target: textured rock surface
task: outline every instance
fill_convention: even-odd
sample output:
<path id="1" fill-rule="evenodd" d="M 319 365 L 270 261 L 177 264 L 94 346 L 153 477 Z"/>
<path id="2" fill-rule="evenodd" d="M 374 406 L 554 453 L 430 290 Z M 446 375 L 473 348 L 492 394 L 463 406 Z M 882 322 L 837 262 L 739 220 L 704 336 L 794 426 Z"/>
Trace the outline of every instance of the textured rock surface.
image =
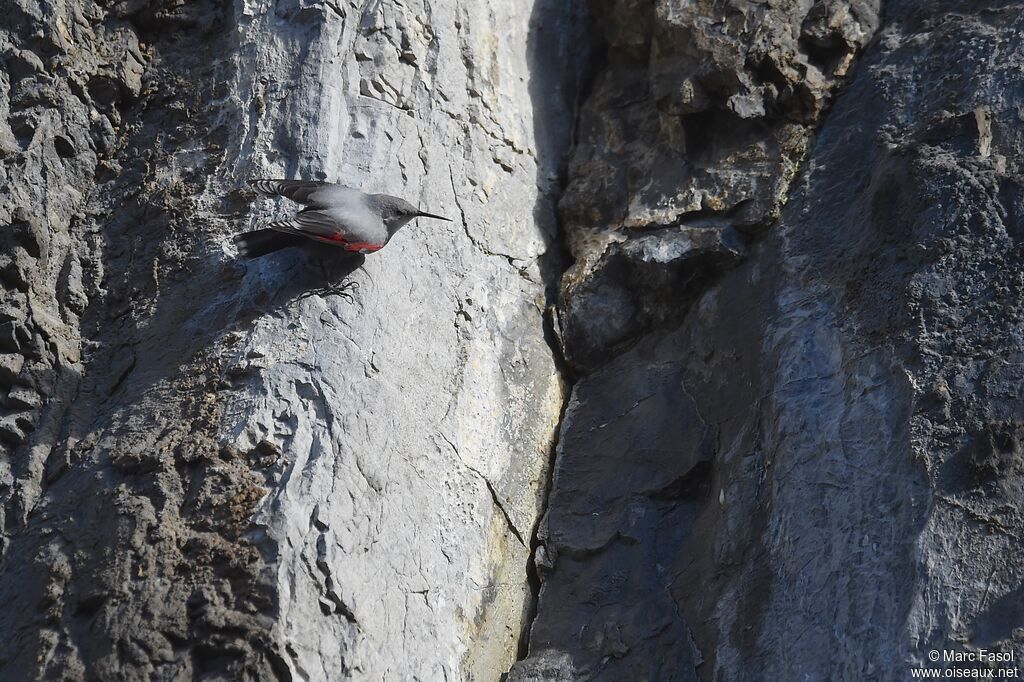
<path id="1" fill-rule="evenodd" d="M 1021 337 L 1021 204 L 1021 5 L 952 2 L 920 3 L 888 2 L 882 24 L 829 113 L 779 222 L 738 267 L 702 290 L 681 325 L 650 334 L 576 383 L 563 424 L 551 495 L 537 555 L 543 582 L 528 658 L 516 666 L 511 679 L 617 679 L 733 680 L 762 679 L 904 680 L 932 649 L 1012 651 L 1024 657 L 1021 552 Z M 597 270 L 584 285 L 597 292 L 604 282 Z"/>
<path id="2" fill-rule="evenodd" d="M 87 198 L 98 174 L 109 168 L 103 159 L 115 146 L 122 107 L 140 94 L 140 75 L 148 57 L 129 23 L 115 16 L 100 24 L 103 11 L 94 6 L 57 6 L 48 11 L 35 3 L 4 2 L 0 46 L 4 68 L 0 73 L 0 180 L 6 189 L 0 197 L 0 241 L 0 280 L 4 286 L 0 311 L 0 453 L 0 495 L 5 525 L 22 523 L 39 494 L 38 480 L 50 447 L 59 434 L 65 407 L 83 371 L 82 316 L 102 274 L 98 245 L 87 216 Z"/>
<path id="3" fill-rule="evenodd" d="M 652 306 L 677 324 L 698 278 L 690 266 L 652 287 L 649 270 L 665 270 L 648 248 L 634 252 L 617 245 L 644 232 L 644 239 L 667 242 L 662 249 L 687 249 L 675 227 L 755 232 L 777 216 L 831 93 L 877 25 L 877 0 L 687 2 L 672 0 L 606 0 L 596 4 L 595 18 L 605 48 L 591 93 L 580 115 L 567 186 L 560 204 L 575 262 L 563 280 L 561 316 L 564 356 L 579 369 L 594 369 L 607 354 L 650 330 Z M 615 299 L 616 317 L 614 334 L 603 328 L 605 300 Z M 710 270 L 731 260 L 728 247 L 716 258 L 698 257 Z"/>
<path id="4" fill-rule="evenodd" d="M 931 649 L 1012 651 L 1024 660 L 1022 324 L 1024 215 L 1021 10 L 1019 2 L 890 0 L 882 10 L 871 0 L 508 2 L 501 0 L 138 2 L 0 0 L 0 172 L 7 191 L 0 195 L 0 551 L 0 679 L 414 679 L 607 680 L 906 679 Z M 245 177 L 281 175 L 336 180 L 404 196 L 456 221 L 409 226 L 379 255 L 345 262 L 315 247 L 245 264 L 234 260 L 229 236 L 287 210 L 241 190 Z M 314 293 L 325 280 L 357 282 L 351 298 Z M 558 212 L 573 265 L 561 261 Z M 576 376 L 569 396 L 557 352 Z M 514 663 L 529 625 L 528 653 Z"/>
<path id="5" fill-rule="evenodd" d="M 563 383 L 544 326 L 548 286 L 559 270 L 554 203 L 587 36 L 578 10 L 559 3 L 414 2 L 54 3 L 8 0 L 3 6 L 0 144 L 5 184 L 14 188 L 0 199 L 4 228 L 2 322 L 4 556 L 0 574 L 0 623 L 9 635 L 0 646 L 0 676 L 112 679 L 409 679 L 492 678 L 512 664 L 532 601 L 527 561 L 563 400 Z M 283 211 L 237 190 L 252 175 L 326 178 L 401 195 L 454 218 L 453 224 L 409 226 L 385 251 L 364 262 L 321 265 L 333 252 L 287 253 L 249 265 L 234 261 L 229 236 Z M 359 283 L 354 299 L 301 295 L 323 284 L 324 275 Z"/>
<path id="6" fill-rule="evenodd" d="M 283 442 L 290 457 L 257 514 L 279 556 L 275 577 L 283 610 L 278 633 L 298 671 L 326 680 L 349 674 L 374 679 L 492 678 L 514 660 L 531 596 L 525 574 L 562 400 L 562 385 L 544 329 L 546 253 L 555 236 L 553 191 L 572 116 L 566 78 L 577 72 L 584 26 L 573 10 L 554 2 L 528 7 L 496 2 L 414 6 L 378 2 L 355 22 L 328 17 L 312 43 L 325 52 L 297 74 L 287 108 L 250 129 L 246 142 L 272 155 L 258 161 L 271 166 L 279 149 L 298 149 L 300 175 L 326 169 L 330 177 L 363 178 L 369 190 L 399 189 L 456 222 L 413 227 L 353 277 L 361 286 L 355 301 L 309 299 L 295 312 L 263 318 L 239 342 L 230 372 L 244 385 L 228 410 L 227 432 L 248 448 L 264 440 Z M 252 90 L 260 92 L 261 66 L 282 60 L 282 49 L 265 38 L 274 31 L 270 14 L 249 27 L 253 56 Z M 262 263 L 242 283 L 258 291 L 273 276 Z M 324 79 L 338 81 L 337 92 L 314 87 Z M 321 125 L 310 124 L 310 112 L 324 112 Z"/>

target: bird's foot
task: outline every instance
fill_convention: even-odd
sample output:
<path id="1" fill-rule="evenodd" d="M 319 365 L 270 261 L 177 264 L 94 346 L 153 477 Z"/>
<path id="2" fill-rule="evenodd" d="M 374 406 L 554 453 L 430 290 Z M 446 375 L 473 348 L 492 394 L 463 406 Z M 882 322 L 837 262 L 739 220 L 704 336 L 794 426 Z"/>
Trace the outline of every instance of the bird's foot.
<path id="1" fill-rule="evenodd" d="M 333 295 L 340 296 L 350 303 L 354 302 L 354 294 L 359 288 L 359 283 L 355 281 L 351 281 L 332 285 L 306 292 L 298 298 L 303 299 L 315 295 L 320 295 L 325 298 Z"/>

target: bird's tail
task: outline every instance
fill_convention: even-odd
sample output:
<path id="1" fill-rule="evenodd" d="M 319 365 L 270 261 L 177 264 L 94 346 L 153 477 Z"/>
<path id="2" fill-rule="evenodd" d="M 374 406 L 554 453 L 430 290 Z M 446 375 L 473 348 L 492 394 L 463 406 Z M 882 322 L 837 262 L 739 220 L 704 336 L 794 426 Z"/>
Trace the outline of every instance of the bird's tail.
<path id="1" fill-rule="evenodd" d="M 281 194 L 282 185 L 285 181 L 269 179 L 253 179 L 248 181 L 249 186 L 256 191 L 267 196 L 275 196 Z"/>
<path id="2" fill-rule="evenodd" d="M 266 228 L 235 235 L 234 240 L 241 256 L 250 259 L 258 258 L 277 251 L 281 249 L 298 245 L 302 243 L 305 238 L 296 234 L 289 234 L 270 228 Z"/>

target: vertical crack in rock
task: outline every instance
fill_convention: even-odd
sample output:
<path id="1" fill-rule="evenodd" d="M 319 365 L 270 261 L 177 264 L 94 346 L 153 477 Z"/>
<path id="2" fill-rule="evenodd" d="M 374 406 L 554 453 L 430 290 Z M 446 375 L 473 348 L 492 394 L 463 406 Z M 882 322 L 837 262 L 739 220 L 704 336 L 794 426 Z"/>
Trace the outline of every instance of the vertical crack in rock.
<path id="1" fill-rule="evenodd" d="M 565 385 L 556 353 L 548 344 L 543 313 L 561 269 L 555 211 L 558 171 L 567 145 L 582 26 L 579 7 L 546 0 L 527 7 L 502 2 L 368 3 L 346 16 L 315 17 L 311 36 L 267 15 L 257 16 L 242 41 L 254 66 L 296 62 L 280 47 L 300 40 L 309 55 L 278 88 L 289 92 L 287 107 L 267 111 L 252 131 L 248 162 L 262 174 L 278 174 L 283 161 L 273 150 L 291 148 L 289 174 L 337 179 L 375 191 L 400 194 L 455 222 L 412 225 L 350 276 L 361 285 L 354 305 L 313 297 L 290 305 L 288 315 L 260 317 L 236 348 L 238 365 L 250 368 L 240 378 L 222 435 L 244 450 L 264 438 L 279 444 L 292 474 L 273 481 L 255 520 L 264 531 L 281 605 L 274 632 L 294 670 L 317 671 L 324 677 L 491 678 L 514 662 L 532 600 L 527 574 L 531 551 L 527 537 L 540 512 Z M 325 616 L 323 571 L 309 575 L 311 565 L 330 569 L 334 588 L 359 628 Z M 326 529 L 316 538 L 291 522 L 308 516 L 314 503 Z M 258 288 L 265 272 L 254 264 L 241 287 Z M 242 70 L 240 92 L 259 74 Z M 343 83 L 337 88 L 319 88 L 323 81 Z"/>
<path id="2" fill-rule="evenodd" d="M 0 146 L 13 190 L 0 204 L 13 227 L 0 271 L 5 292 L 0 329 L 5 561 L 0 571 L 5 631 L 18 633 L 3 644 L 1 670 L 85 677 L 200 677 L 287 679 L 491 677 L 514 662 L 531 601 L 526 530 L 536 527 L 566 385 L 543 318 L 560 268 L 554 192 L 571 125 L 582 10 L 549 0 L 526 8 L 503 2 L 326 4 L 279 2 L 121 4 L 107 9 L 82 0 L 41 10 L 18 0 L 0 37 L 6 69 L 0 76 Z M 318 267 L 333 251 L 285 252 L 250 264 L 234 260 L 228 235 L 262 224 L 277 211 L 239 188 L 249 175 L 322 178 L 401 195 L 439 213 L 459 212 L 463 226 L 411 224 L 385 250 L 357 266 Z M 323 284 L 322 272 L 362 284 L 355 301 L 304 295 Z M 456 445 L 460 467 L 437 434 Z M 457 319 L 455 347 L 446 328 Z"/>
<path id="3" fill-rule="evenodd" d="M 571 395 L 574 371 L 565 362 L 558 334 L 556 308 L 559 284 L 567 257 L 564 226 L 555 208 L 566 187 L 568 154 L 576 132 L 579 109 L 594 70 L 594 47 L 591 34 L 593 19 L 590 7 L 578 2 L 560 3 L 553 0 L 541 0 L 534 5 L 528 48 L 533 55 L 531 86 L 538 135 L 548 141 L 539 148 L 546 151 L 547 162 L 538 174 L 538 185 L 544 188 L 551 224 L 551 240 L 538 262 L 545 287 L 543 325 L 545 341 L 551 352 L 564 385 L 564 396 Z M 538 511 L 529 531 L 529 555 L 525 573 L 530 597 L 525 607 L 522 627 L 518 637 L 515 661 L 527 657 L 530 632 L 536 617 L 541 585 L 539 569 L 545 563 L 541 533 L 551 491 L 558 446 L 557 434 L 561 432 L 568 400 L 564 398 L 559 405 L 555 431 L 545 458 L 544 479 L 541 483 Z M 561 63 L 564 69 L 561 73 L 551 71 L 544 66 L 550 63 Z"/>
<path id="4" fill-rule="evenodd" d="M 561 426 L 548 506 L 537 536 L 536 564 L 542 580 L 528 656 L 511 669 L 509 680 L 586 679 L 696 679 L 698 672 L 714 670 L 716 647 L 702 622 L 694 624 L 680 565 L 693 560 L 678 553 L 707 539 L 709 509 L 727 504 L 723 481 L 734 469 L 722 463 L 723 451 L 750 448 L 743 465 L 758 464 L 756 442 L 732 436 L 743 411 L 729 411 L 726 401 L 762 403 L 755 381 L 741 387 L 752 359 L 724 354 L 714 333 L 691 329 L 720 316 L 734 317 L 764 301 L 758 294 L 734 308 L 715 297 L 723 277 L 744 262 L 783 209 L 829 100 L 878 24 L 877 2 L 683 3 L 648 0 L 609 0 L 595 6 L 596 31 L 604 45 L 590 92 L 578 116 L 567 184 L 559 205 L 573 262 L 561 281 L 555 326 L 565 358 L 578 375 Z M 754 317 L 731 324 L 736 334 L 753 326 Z"/>
<path id="5" fill-rule="evenodd" d="M 525 8 L 508 2 L 327 3 L 283 2 L 97 4 L 79 0 L 42 7 L 14 0 L 0 38 L 0 155 L 11 192 L 0 199 L 0 216 L 11 225 L 0 267 L 5 296 L 0 312 L 1 492 L 4 501 L 3 626 L 14 635 L 1 646 L 0 671 L 77 677 L 287 679 L 491 677 L 514 662 L 532 601 L 526 529 L 536 528 L 566 386 L 544 315 L 561 268 L 555 203 L 585 40 L 581 6 L 546 0 Z M 266 223 L 276 210 L 239 187 L 250 175 L 321 178 L 400 195 L 441 214 L 457 210 L 463 224 L 411 224 L 383 251 L 357 266 L 318 267 L 333 251 L 286 252 L 251 263 L 235 261 L 228 235 Z M 355 300 L 304 295 L 323 285 L 322 273 L 361 284 Z M 447 327 L 457 319 L 454 348 Z"/>
<path id="6" fill-rule="evenodd" d="M 512 668 L 510 680 L 587 679 L 743 680 L 754 670 L 764 679 L 906 679 L 908 669 L 929 667 L 928 651 L 996 651 L 1020 661 L 1022 530 L 1021 303 L 1024 285 L 1019 269 L 1022 217 L 1020 112 L 1013 100 L 1021 85 L 1020 4 L 891 1 L 878 27 L 876 6 L 858 2 L 772 3 L 606 3 L 608 64 L 582 114 L 572 172 L 582 172 L 561 203 L 576 261 L 564 283 L 559 314 L 567 356 L 580 373 L 562 424 L 551 496 L 542 529 L 543 582 L 527 658 Z M 692 278 L 697 261 L 654 283 L 645 278 L 669 242 L 731 229 L 745 239 L 733 258 L 718 263 L 715 277 Z M 760 139 L 763 153 L 751 168 L 750 141 Z M 821 117 L 842 72 L 849 79 Z M 677 128 L 664 127 L 664 113 L 683 117 Z M 853 69 L 852 55 L 876 35 Z M 660 42 L 660 35 L 688 35 L 686 41 Z M 822 121 L 812 149 L 808 137 L 816 120 Z M 644 251 L 632 244 L 656 236 Z M 634 20 L 648 7 L 648 23 Z"/>

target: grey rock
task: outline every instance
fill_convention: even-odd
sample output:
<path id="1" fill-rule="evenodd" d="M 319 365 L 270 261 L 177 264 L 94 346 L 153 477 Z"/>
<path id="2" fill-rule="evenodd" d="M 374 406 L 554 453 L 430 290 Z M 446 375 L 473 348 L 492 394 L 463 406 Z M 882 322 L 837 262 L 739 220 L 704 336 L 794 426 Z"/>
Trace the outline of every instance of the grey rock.
<path id="1" fill-rule="evenodd" d="M 18 407 L 34 409 L 40 407 L 40 398 L 38 393 L 34 390 L 26 387 L 16 386 L 9 391 L 6 398 L 8 404 Z"/>
<path id="2" fill-rule="evenodd" d="M 6 412 L 0 418 L 0 441 L 4 442 L 7 446 L 14 446 L 19 445 L 25 442 L 31 430 L 31 414 L 24 412 Z"/>
<path id="3" fill-rule="evenodd" d="M 995 2 L 877 3 L 858 0 L 533 2 L 277 0 L 41 3 L 9 0 L 0 29 L 0 365 L 0 629 L 0 679 L 346 679 L 673 680 L 906 679 L 931 649 L 1012 651 L 1022 660 L 1024 436 L 1020 251 L 1022 227 L 1019 7 Z M 284 208 L 251 203 L 243 182 L 251 176 L 324 179 L 407 197 L 457 221 L 409 226 L 380 254 L 350 262 L 315 246 L 250 263 L 235 260 L 230 235 L 276 219 Z M 360 284 L 350 300 L 319 290 L 344 279 Z"/>
<path id="4" fill-rule="evenodd" d="M 612 0 L 598 5 L 596 20 L 607 39 L 605 65 L 594 77 L 593 91 L 581 111 L 566 189 L 560 205 L 574 262 L 564 278 L 561 297 L 575 318 L 597 320 L 604 316 L 602 297 L 594 297 L 585 282 L 609 279 L 599 273 L 608 251 L 640 230 L 714 226 L 710 222 L 757 232 L 777 217 L 830 96 L 877 25 L 877 2 L 680 3 L 663 0 Z M 619 324 L 609 340 L 595 337 L 579 349 L 568 343 L 566 357 L 579 370 L 593 369 L 592 355 L 612 353 L 626 335 L 635 339 L 644 328 L 628 331 Z M 804 33 L 819 37 L 816 43 L 805 38 Z"/>
<path id="5" fill-rule="evenodd" d="M 5 353 L 0 355 L 0 385 L 7 387 L 12 386 L 17 380 L 20 374 L 25 361 L 25 357 L 18 353 Z"/>
<path id="6" fill-rule="evenodd" d="M 1024 568 L 1017 541 L 1024 529 L 1021 505 L 1021 316 L 1019 156 L 1020 50 L 1008 47 L 1023 26 L 1016 6 L 890 2 L 884 21 L 825 118 L 805 167 L 777 224 L 750 248 L 748 258 L 699 290 L 681 323 L 648 332 L 576 383 L 562 426 L 550 500 L 538 537 L 544 544 L 542 586 L 527 659 L 514 667 L 510 679 L 542 679 L 542 669 L 574 679 L 829 680 L 909 680 L 912 668 L 950 666 L 929 662 L 928 651 L 997 651 L 1024 655 L 1019 604 Z M 799 25 L 809 54 L 850 41 L 852 27 L 839 3 L 816 3 Z M 591 290 L 601 287 L 606 276 L 596 268 Z"/>
<path id="7" fill-rule="evenodd" d="M 26 340 L 27 330 L 13 321 L 8 321 L 0 325 L 0 350 L 5 351 L 19 351 Z"/>
<path id="8" fill-rule="evenodd" d="M 583 371 L 601 366 L 616 353 L 651 330 L 677 324 L 683 319 L 693 298 L 721 273 L 739 261 L 747 251 L 744 240 L 733 228 L 725 226 L 720 228 L 683 227 L 637 232 L 630 238 L 618 237 L 607 245 L 591 266 L 571 268 L 562 279 L 559 315 L 559 333 L 564 356 L 577 368 Z"/>
<path id="9" fill-rule="evenodd" d="M 486 679 L 499 677 L 516 658 L 535 595 L 527 573 L 566 389 L 544 317 L 561 266 L 555 206 L 588 39 L 582 8 L 557 2 L 412 2 L 67 3 L 56 8 L 14 0 L 11 21 L 0 30 L 0 50 L 18 78 L 0 77 L 5 168 L 12 191 L 0 198 L 5 296 L 0 322 L 15 325 L 0 337 L 30 392 L 5 393 L 18 410 L 0 417 L 4 560 L 0 568 L 0 623 L 11 635 L 0 647 L 0 676 L 118 679 Z M 251 204 L 241 188 L 251 176 L 323 178 L 399 195 L 457 219 L 453 224 L 408 226 L 384 251 L 350 268 L 329 249 L 290 252 L 249 264 L 236 260 L 230 236 L 275 217 L 269 204 Z M 342 276 L 361 285 L 354 300 L 307 294 Z"/>

